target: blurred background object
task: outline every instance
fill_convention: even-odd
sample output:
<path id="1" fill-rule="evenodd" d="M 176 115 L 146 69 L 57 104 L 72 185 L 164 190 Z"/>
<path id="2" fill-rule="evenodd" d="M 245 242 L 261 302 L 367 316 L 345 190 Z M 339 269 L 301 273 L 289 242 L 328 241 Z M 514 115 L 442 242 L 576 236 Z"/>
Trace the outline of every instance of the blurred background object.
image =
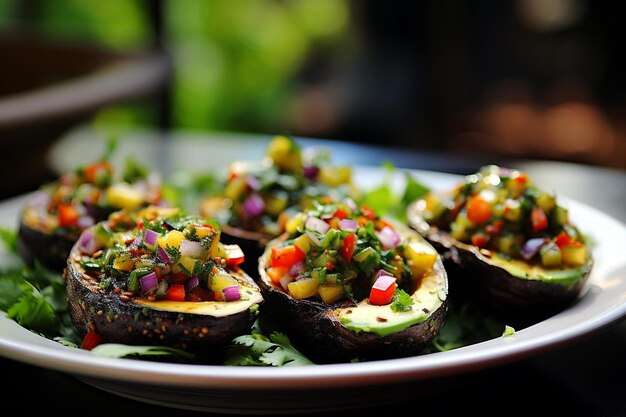
<path id="1" fill-rule="evenodd" d="M 54 53 L 19 45 L 18 49 L 0 49 L 4 64 L 0 70 L 0 137 L 3 154 L 15 152 L 28 142 L 16 139 L 29 130 L 28 141 L 51 142 L 74 124 L 91 123 L 105 136 L 128 127 L 149 126 L 181 130 L 280 133 L 389 145 L 467 155 L 572 161 L 626 169 L 626 80 L 626 58 L 621 51 L 626 37 L 620 17 L 625 8 L 621 3 L 585 0 L 519 0 L 507 2 L 435 0 L 418 2 L 410 9 L 374 0 L 262 0 L 252 1 L 204 0 L 108 0 L 102 3 L 77 0 L 0 0 L 0 41 L 36 39 L 39 44 L 54 45 Z M 72 108 L 64 124 L 46 125 L 42 114 L 35 112 L 28 123 L 15 124 L 14 106 L 2 107 L 10 99 L 61 84 L 71 88 L 71 81 L 102 74 L 101 69 L 123 57 L 137 61 L 154 54 L 163 58 L 163 71 L 149 83 L 123 84 L 124 74 L 116 75 L 126 93 L 86 102 L 78 99 L 96 92 L 91 88 L 56 102 Z M 167 61 L 171 57 L 174 70 L 170 80 Z M 24 109 L 37 109 L 31 100 Z M 151 100 L 136 100 L 147 95 Z"/>

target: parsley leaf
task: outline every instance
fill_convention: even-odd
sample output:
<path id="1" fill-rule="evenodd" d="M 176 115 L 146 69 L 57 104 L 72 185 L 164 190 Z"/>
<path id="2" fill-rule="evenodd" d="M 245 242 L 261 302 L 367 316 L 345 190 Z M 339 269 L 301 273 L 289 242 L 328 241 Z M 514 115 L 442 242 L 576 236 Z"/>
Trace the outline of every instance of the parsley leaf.
<path id="1" fill-rule="evenodd" d="M 411 311 L 414 300 L 411 296 L 402 289 L 398 288 L 395 293 L 392 299 L 392 302 L 390 306 L 391 310 L 395 312 L 404 312 Z"/>
<path id="2" fill-rule="evenodd" d="M 271 332 L 269 338 L 261 334 L 255 334 L 239 336 L 233 340 L 233 343 L 227 353 L 228 357 L 224 365 L 243 366 L 295 366 L 310 365 L 314 364 L 293 346 L 285 335 L 279 332 Z"/>
<path id="3" fill-rule="evenodd" d="M 15 303 L 11 306 L 7 312 L 7 316 L 15 320 L 21 325 L 33 331 L 49 336 L 56 335 L 59 324 L 59 320 L 53 307 L 46 299 L 42 293 L 30 283 L 24 282 L 20 286 L 23 292 Z"/>

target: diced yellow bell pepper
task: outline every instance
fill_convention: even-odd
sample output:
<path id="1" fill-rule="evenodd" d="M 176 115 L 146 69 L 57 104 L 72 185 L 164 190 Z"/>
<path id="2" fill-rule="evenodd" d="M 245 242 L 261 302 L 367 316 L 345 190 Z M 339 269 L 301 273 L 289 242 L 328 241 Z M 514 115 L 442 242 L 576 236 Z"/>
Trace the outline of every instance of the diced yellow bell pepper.
<path id="1" fill-rule="evenodd" d="M 132 271 L 135 267 L 135 262 L 131 255 L 127 253 L 125 253 L 115 258 L 113 264 L 113 268 L 119 271 Z"/>
<path id="2" fill-rule="evenodd" d="M 236 279 L 230 275 L 224 272 L 220 272 L 210 278 L 210 289 L 217 293 L 217 292 L 221 292 L 224 288 L 231 286 L 239 285 Z"/>
<path id="3" fill-rule="evenodd" d="M 413 240 L 407 243 L 404 250 L 404 255 L 408 265 L 415 276 L 421 276 L 432 270 L 438 255 L 436 252 L 418 241 Z"/>
<path id="4" fill-rule="evenodd" d="M 160 237 L 157 241 L 158 245 L 162 247 L 163 249 L 167 249 L 168 246 L 174 248 L 179 249 L 181 241 L 185 239 L 185 235 L 181 232 L 176 230 L 172 230 L 165 235 Z"/>
<path id="5" fill-rule="evenodd" d="M 300 280 L 291 282 L 288 285 L 288 289 L 291 296 L 296 299 L 305 299 L 314 296 L 318 293 L 318 284 L 317 280 L 310 278 Z"/>
<path id="6" fill-rule="evenodd" d="M 302 172 L 302 161 L 300 149 L 298 147 L 292 140 L 284 136 L 275 136 L 268 145 L 267 156 L 272 159 L 273 163 L 278 167 L 285 170 L 297 173 Z"/>
<path id="7" fill-rule="evenodd" d="M 184 256 L 181 256 L 176 264 L 172 265 L 172 271 L 175 273 L 180 272 L 185 270 L 189 272 L 193 272 L 195 264 L 197 260 L 197 259 L 188 256 L 182 255 Z M 184 268 L 181 268 L 181 264 L 182 266 Z"/>
<path id="8" fill-rule="evenodd" d="M 311 241 L 309 236 L 307 234 L 303 234 L 294 240 L 294 244 L 305 254 L 309 253 Z"/>
<path id="9" fill-rule="evenodd" d="M 246 181 L 244 177 L 237 177 L 228 182 L 225 188 L 224 192 L 224 196 L 229 199 L 233 201 L 237 201 L 242 194 L 246 191 Z"/>
<path id="10" fill-rule="evenodd" d="M 348 166 L 323 166 L 320 170 L 318 177 L 318 181 L 331 187 L 334 187 L 351 182 L 351 168 Z"/>
<path id="11" fill-rule="evenodd" d="M 342 285 L 334 285 L 324 284 L 318 286 L 317 290 L 319 295 L 324 303 L 329 304 L 333 303 L 342 299 L 345 294 L 344 289 Z"/>
<path id="12" fill-rule="evenodd" d="M 563 263 L 573 266 L 580 266 L 585 264 L 587 259 L 585 246 L 581 245 L 579 246 L 567 245 L 561 248 L 562 259 Z"/>
<path id="13" fill-rule="evenodd" d="M 305 219 L 305 215 L 303 213 L 299 213 L 294 216 L 287 220 L 287 221 L 285 225 L 286 232 L 290 234 L 294 234 L 297 232 L 298 228 L 300 228 L 304 226 Z"/>
<path id="14" fill-rule="evenodd" d="M 145 197 L 143 193 L 126 183 L 118 183 L 110 186 L 106 192 L 106 196 L 108 204 L 115 208 L 132 210 L 141 207 L 145 201 Z"/>

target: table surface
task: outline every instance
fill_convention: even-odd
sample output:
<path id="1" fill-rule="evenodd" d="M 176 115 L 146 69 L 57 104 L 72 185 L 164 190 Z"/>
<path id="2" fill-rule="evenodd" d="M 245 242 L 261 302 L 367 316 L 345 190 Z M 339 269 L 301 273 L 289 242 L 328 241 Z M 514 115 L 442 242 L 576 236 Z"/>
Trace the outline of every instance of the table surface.
<path id="1" fill-rule="evenodd" d="M 506 413 L 513 409 L 518 413 L 547 414 L 552 412 L 564 415 L 615 416 L 626 415 L 626 341 L 626 323 L 622 322 L 587 340 L 524 360 L 490 369 L 470 373 L 451 383 L 449 387 L 432 394 L 416 392 L 414 397 L 396 403 L 367 408 L 372 411 L 399 415 L 407 413 L 427 414 L 478 411 L 487 414 Z M 333 161 L 377 165 L 386 160 L 404 168 L 422 169 L 464 174 L 473 172 L 487 162 L 506 164 L 527 170 L 535 182 L 599 209 L 626 223 L 626 173 L 594 167 L 547 161 L 502 161 L 471 158 L 333 141 L 323 142 L 306 139 L 303 144 L 329 145 L 333 153 Z M 0 401 L 5 410 L 18 410 L 26 414 L 41 412 L 60 414 L 74 410 L 91 415 L 111 415 L 115 413 L 156 416 L 199 416 L 208 414 L 151 405 L 110 394 L 81 382 L 70 375 L 0 358 L 0 366 L 6 382 Z M 60 170 L 77 159 L 66 154 L 82 155 L 83 138 L 90 132 L 81 131 L 63 140 L 52 154 L 53 165 Z M 186 146 L 206 155 L 219 140 L 233 140 L 233 135 L 210 135 L 212 141 L 192 140 Z M 259 145 L 242 149 L 242 157 L 262 154 L 264 141 L 259 141 Z M 164 160 L 158 155 L 143 155 L 149 160 Z M 335 411 L 323 415 L 343 415 L 345 411 Z M 181 161 L 182 166 L 197 166 L 187 161 Z M 170 165 L 163 170 L 175 170 L 176 166 Z M 124 146 L 133 146 L 129 140 Z"/>

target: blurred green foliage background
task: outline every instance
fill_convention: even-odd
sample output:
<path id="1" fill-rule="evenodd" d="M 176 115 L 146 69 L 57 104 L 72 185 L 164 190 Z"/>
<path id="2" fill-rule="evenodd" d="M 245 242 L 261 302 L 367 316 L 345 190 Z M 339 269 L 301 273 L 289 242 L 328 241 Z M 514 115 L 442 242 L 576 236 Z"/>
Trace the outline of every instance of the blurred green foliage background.
<path id="1" fill-rule="evenodd" d="M 340 40 L 348 38 L 350 9 L 347 0 L 239 0 L 187 0 L 183 1 L 163 1 L 164 45 L 172 55 L 175 69 L 172 91 L 172 127 L 190 129 L 271 132 L 281 131 L 289 116 L 289 105 L 297 92 L 296 77 L 312 54 L 335 54 Z M 26 27 L 53 40 L 89 42 L 115 51 L 134 52 L 150 49 L 155 37 L 149 14 L 150 0 L 116 0 L 96 1 L 74 0 L 0 0 L 0 31 Z M 147 107 L 127 106 L 104 109 L 96 117 L 96 124 L 130 125 L 153 123 L 153 115 Z"/>

